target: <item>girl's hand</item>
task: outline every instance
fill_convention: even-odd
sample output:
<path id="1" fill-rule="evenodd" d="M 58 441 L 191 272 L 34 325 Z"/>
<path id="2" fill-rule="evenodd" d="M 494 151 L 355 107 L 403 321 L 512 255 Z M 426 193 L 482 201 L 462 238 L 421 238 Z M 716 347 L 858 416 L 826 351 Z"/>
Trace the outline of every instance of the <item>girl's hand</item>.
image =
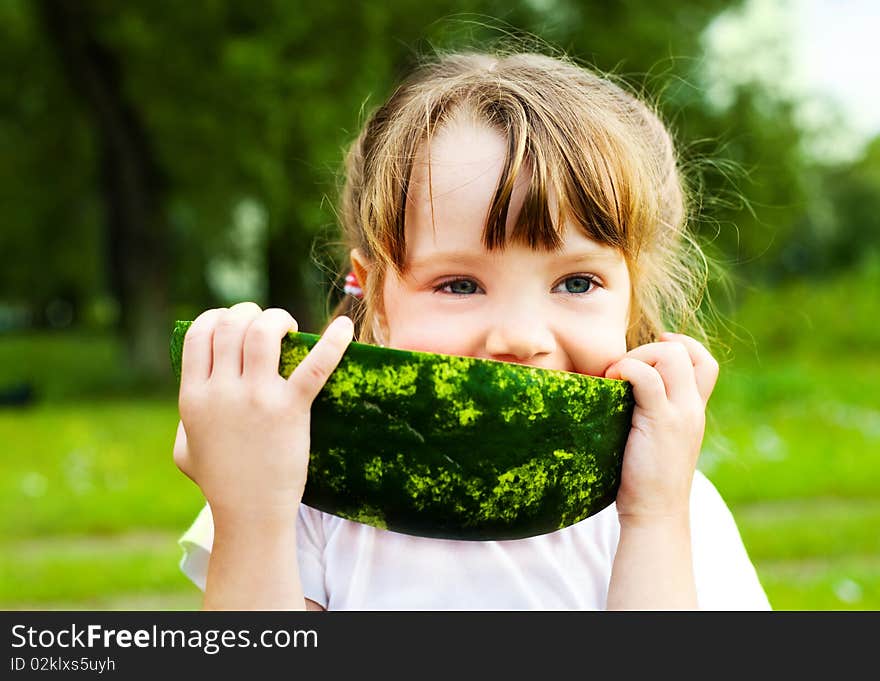
<path id="1" fill-rule="evenodd" d="M 641 522 L 688 516 L 691 484 L 705 430 L 705 410 L 718 376 L 719 364 L 697 340 L 681 334 L 662 333 L 659 342 L 651 343 L 633 349 L 606 370 L 606 378 L 625 379 L 632 383 L 636 402 L 630 432 L 624 454 L 620 487 L 616 499 L 617 510 L 621 521 Z"/>
<path id="2" fill-rule="evenodd" d="M 290 513 L 301 500 L 306 480 L 310 438 L 310 407 L 352 339 L 353 325 L 347 317 L 337 318 L 287 380 L 278 373 L 282 337 L 299 327 L 288 312 L 275 308 L 262 311 L 255 303 L 242 303 L 232 307 L 208 310 L 200 315 L 189 328 L 184 340 L 179 398 L 180 421 L 174 449 L 174 464 L 200 487 L 214 514 L 222 513 L 260 517 Z"/>

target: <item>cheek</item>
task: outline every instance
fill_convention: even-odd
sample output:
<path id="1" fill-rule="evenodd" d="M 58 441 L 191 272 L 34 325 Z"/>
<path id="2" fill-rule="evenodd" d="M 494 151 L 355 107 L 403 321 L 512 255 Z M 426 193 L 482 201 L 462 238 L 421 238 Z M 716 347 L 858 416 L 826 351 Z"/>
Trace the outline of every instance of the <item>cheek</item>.
<path id="1" fill-rule="evenodd" d="M 467 345 L 465 329 L 450 330 L 450 326 L 442 320 L 432 321 L 430 316 L 390 319 L 389 336 L 389 346 L 399 349 L 448 354 L 466 354 Z"/>
<path id="2" fill-rule="evenodd" d="M 385 311 L 385 344 L 392 348 L 463 356 L 475 354 L 471 345 L 475 331 L 472 322 L 464 315 L 437 304 L 429 293 L 409 291 L 400 280 L 388 277 L 383 288 Z"/>
<path id="3" fill-rule="evenodd" d="M 442 315 L 432 314 L 426 311 L 426 301 L 415 295 L 407 295 L 401 292 L 398 287 L 386 285 L 385 292 L 386 320 L 387 324 L 385 344 L 396 349 L 453 354 L 462 354 L 464 331 L 456 327 L 451 327 L 449 320 Z"/>
<path id="4" fill-rule="evenodd" d="M 596 324 L 580 328 L 578 332 L 566 334 L 566 350 L 577 372 L 597 376 L 602 376 L 608 367 L 626 354 L 626 329 L 624 324 Z"/>

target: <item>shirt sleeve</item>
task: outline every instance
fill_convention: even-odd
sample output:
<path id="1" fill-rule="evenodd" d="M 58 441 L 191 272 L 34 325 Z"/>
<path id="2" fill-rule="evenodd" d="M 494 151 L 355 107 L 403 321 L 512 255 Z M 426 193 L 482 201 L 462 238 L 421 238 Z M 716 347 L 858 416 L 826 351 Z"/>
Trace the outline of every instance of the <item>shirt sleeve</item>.
<path id="1" fill-rule="evenodd" d="M 200 590 L 205 591 L 208 563 L 213 542 L 214 529 L 210 508 L 206 503 L 187 531 L 178 539 L 178 544 L 184 552 L 180 562 L 180 569 Z"/>
<path id="2" fill-rule="evenodd" d="M 326 587 L 324 557 L 326 543 L 323 522 L 323 513 L 300 503 L 297 524 L 297 552 L 303 596 L 315 602 L 327 610 L 329 600 Z"/>
<path id="3" fill-rule="evenodd" d="M 302 588 L 305 597 L 318 603 L 326 609 L 328 601 L 325 585 L 323 559 L 324 536 L 321 516 L 321 512 L 300 504 L 297 522 L 297 551 Z M 178 544 L 184 552 L 180 562 L 180 569 L 200 590 L 205 591 L 209 560 L 214 538 L 214 527 L 210 508 L 206 503 L 192 524 L 180 538 Z"/>
<path id="4" fill-rule="evenodd" d="M 698 469 L 694 477 L 691 500 L 692 552 L 698 603 L 700 608 L 706 610 L 770 610 L 771 606 L 744 545 L 732 514 L 716 488 Z"/>

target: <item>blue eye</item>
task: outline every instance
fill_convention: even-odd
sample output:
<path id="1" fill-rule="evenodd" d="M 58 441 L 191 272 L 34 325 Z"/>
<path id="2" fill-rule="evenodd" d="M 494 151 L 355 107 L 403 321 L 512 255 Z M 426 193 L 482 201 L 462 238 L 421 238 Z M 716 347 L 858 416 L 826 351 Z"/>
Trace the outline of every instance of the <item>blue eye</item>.
<path id="1" fill-rule="evenodd" d="M 468 295 L 476 293 L 478 287 L 474 281 L 467 279 L 459 279 L 455 280 L 450 280 L 439 285 L 434 291 L 446 291 L 453 294 L 462 295 Z"/>
<path id="2" fill-rule="evenodd" d="M 595 280 L 586 276 L 579 275 L 566 278 L 564 282 L 565 286 L 566 292 L 572 294 L 588 293 L 595 285 Z"/>
<path id="3" fill-rule="evenodd" d="M 577 275 L 568 277 L 554 288 L 554 291 L 564 285 L 565 289 L 561 292 L 573 295 L 580 295 L 588 293 L 594 289 L 598 285 L 596 281 L 593 277 L 585 275 Z M 443 292 L 455 295 L 464 296 L 474 295 L 480 291 L 479 287 L 472 279 L 456 279 L 443 282 L 435 287 L 435 292 Z"/>

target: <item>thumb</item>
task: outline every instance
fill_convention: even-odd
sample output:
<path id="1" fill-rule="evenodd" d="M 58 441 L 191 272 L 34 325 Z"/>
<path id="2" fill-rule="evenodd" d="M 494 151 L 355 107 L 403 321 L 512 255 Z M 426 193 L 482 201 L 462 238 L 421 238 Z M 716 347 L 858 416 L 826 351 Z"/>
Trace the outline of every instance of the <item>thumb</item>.
<path id="1" fill-rule="evenodd" d="M 344 315 L 333 320 L 315 345 L 290 375 L 288 382 L 299 398 L 311 405 L 331 374 L 335 370 L 353 337 L 354 328 L 352 320 Z"/>

